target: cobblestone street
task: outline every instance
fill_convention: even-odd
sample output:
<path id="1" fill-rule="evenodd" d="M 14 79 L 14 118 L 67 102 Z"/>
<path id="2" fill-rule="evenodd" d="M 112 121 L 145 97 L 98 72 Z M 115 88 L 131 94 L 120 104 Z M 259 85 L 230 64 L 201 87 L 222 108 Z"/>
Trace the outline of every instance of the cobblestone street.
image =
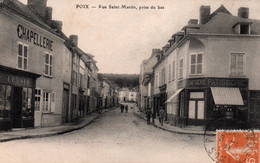
<path id="1" fill-rule="evenodd" d="M 103 114 L 99 119 L 97 119 L 91 124 L 80 130 L 58 136 L 44 138 L 20 140 L 5 143 L 1 143 L 0 148 L 2 155 L 0 162 L 3 160 L 10 162 L 94 162 L 173 162 L 212 162 L 205 149 L 203 141 L 205 137 L 201 136 L 181 135 L 161 130 L 151 125 L 148 126 L 144 120 L 134 116 L 133 109 L 129 109 L 129 113 L 121 113 L 119 107 Z"/>

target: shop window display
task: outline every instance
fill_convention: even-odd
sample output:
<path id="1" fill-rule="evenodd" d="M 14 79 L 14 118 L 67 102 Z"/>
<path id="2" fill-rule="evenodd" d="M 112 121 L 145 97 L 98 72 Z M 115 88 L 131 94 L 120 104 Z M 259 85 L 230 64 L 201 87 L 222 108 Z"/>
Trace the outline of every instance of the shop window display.
<path id="1" fill-rule="evenodd" d="M 24 119 L 29 118 L 33 118 L 33 114 L 32 101 L 32 88 L 23 88 L 23 109 L 22 111 L 23 115 L 22 115 Z"/>
<path id="2" fill-rule="evenodd" d="M 0 85 L 0 119 L 3 119 L 10 118 L 11 108 L 11 86 L 5 85 Z"/>

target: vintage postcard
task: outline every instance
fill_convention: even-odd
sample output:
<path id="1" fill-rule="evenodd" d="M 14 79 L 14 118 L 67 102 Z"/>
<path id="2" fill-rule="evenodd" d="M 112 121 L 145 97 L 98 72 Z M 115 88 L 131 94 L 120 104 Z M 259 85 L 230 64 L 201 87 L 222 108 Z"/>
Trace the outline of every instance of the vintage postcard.
<path id="1" fill-rule="evenodd" d="M 253 163 L 260 162 L 259 147 L 260 106 L 260 14 L 258 0 L 90 0 L 0 0 L 0 162 L 27 163 L 42 162 L 61 163 L 66 162 L 81 163 L 85 162 L 96 163 L 155 163 L 159 162 L 180 163 L 238 162 Z"/>

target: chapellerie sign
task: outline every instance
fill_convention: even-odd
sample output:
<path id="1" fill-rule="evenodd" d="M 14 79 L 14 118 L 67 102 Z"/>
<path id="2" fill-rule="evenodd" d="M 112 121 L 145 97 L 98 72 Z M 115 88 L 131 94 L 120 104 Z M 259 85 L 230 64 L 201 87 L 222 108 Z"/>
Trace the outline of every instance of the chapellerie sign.
<path id="1" fill-rule="evenodd" d="M 188 88 L 205 87 L 241 87 L 245 88 L 248 87 L 248 79 L 228 78 L 192 78 L 190 79 L 186 79 L 182 81 L 179 82 L 178 85 L 179 88 Z"/>
<path id="2" fill-rule="evenodd" d="M 42 47 L 51 51 L 53 51 L 53 41 L 33 31 L 19 24 L 17 27 L 17 36 L 21 39 L 25 40 L 34 44 L 40 47 Z"/>

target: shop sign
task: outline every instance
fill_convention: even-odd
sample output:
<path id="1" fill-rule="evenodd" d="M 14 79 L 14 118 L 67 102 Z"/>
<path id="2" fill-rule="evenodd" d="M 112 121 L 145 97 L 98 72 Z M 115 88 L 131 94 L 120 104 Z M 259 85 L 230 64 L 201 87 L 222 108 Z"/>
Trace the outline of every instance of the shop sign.
<path id="1" fill-rule="evenodd" d="M 7 84 L 9 84 L 17 86 L 21 86 L 32 87 L 33 85 L 33 80 L 29 78 L 18 76 L 13 75 L 9 74 L 1 73 L 0 71 L 0 83 Z"/>
<path id="2" fill-rule="evenodd" d="M 194 79 L 186 79 L 178 83 L 178 87 L 181 88 L 188 88 L 205 87 L 244 87 L 244 88 L 248 87 L 248 80 L 246 79 L 242 79 L 224 78 L 198 78 Z"/>
<path id="3" fill-rule="evenodd" d="M 39 34 L 32 30 L 28 29 L 25 27 L 19 24 L 17 27 L 17 35 L 20 39 L 25 40 L 34 44 L 40 47 L 42 47 L 51 51 L 53 51 L 53 41 Z"/>

